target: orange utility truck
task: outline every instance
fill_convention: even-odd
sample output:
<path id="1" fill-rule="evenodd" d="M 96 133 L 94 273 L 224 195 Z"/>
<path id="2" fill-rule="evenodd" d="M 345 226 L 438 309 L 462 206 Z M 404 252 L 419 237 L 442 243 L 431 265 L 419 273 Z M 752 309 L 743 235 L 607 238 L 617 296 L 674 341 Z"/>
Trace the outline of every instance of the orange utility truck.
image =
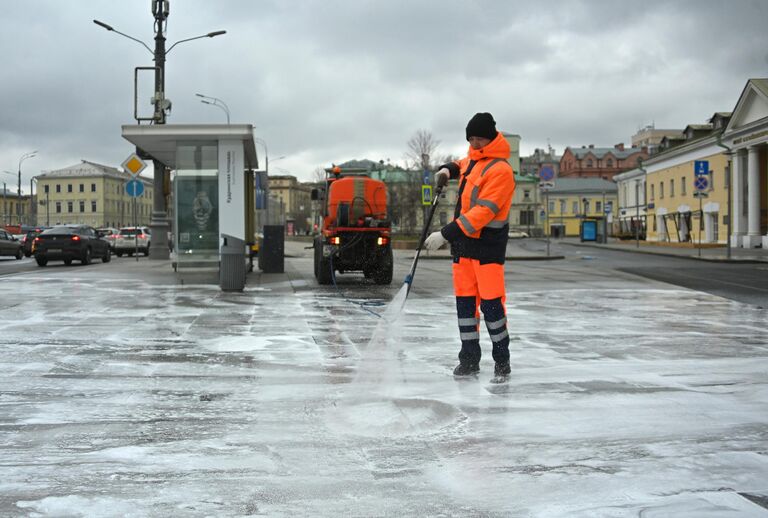
<path id="1" fill-rule="evenodd" d="M 391 225 L 387 215 L 387 190 L 384 182 L 370 178 L 364 170 L 347 169 L 343 171 L 338 165 L 326 170 L 325 187 L 312 191 L 312 199 L 321 202 L 322 228 L 314 240 L 314 273 L 319 284 L 330 284 L 334 279 L 335 273 L 360 272 L 378 284 L 390 284 L 393 276 L 393 258 L 391 244 Z"/>

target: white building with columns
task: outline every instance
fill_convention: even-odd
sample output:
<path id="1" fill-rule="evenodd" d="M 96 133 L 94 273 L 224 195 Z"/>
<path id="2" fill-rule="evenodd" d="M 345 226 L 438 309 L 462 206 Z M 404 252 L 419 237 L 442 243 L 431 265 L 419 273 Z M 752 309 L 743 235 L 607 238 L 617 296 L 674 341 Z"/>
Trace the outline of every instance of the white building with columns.
<path id="1" fill-rule="evenodd" d="M 753 248 L 757 247 L 768 248 L 768 79 L 749 79 L 737 103 L 723 136 L 723 143 L 731 149 L 732 220 L 731 243 L 733 247 Z"/>

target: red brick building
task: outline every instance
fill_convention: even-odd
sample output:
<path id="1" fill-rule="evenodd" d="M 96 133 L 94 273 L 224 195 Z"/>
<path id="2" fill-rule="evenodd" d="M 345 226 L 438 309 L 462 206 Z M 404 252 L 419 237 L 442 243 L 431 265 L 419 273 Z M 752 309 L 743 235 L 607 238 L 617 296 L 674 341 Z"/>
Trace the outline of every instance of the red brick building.
<path id="1" fill-rule="evenodd" d="M 559 177 L 563 178 L 568 177 L 601 178 L 609 181 L 617 174 L 637 167 L 639 158 L 646 159 L 649 155 L 647 147 L 638 148 L 634 147 L 625 149 L 624 144 L 618 144 L 611 148 L 596 148 L 592 145 L 577 148 L 567 147 L 560 160 Z"/>

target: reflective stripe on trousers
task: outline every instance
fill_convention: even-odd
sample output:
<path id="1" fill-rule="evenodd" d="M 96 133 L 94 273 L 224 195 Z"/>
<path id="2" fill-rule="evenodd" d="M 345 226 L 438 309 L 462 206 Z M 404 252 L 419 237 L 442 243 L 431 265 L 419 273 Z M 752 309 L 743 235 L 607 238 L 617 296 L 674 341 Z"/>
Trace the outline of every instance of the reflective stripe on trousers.
<path id="1" fill-rule="evenodd" d="M 458 263 L 453 263 L 453 278 L 460 337 L 462 344 L 459 359 L 463 362 L 479 362 L 481 355 L 479 340 L 479 308 L 482 312 L 493 347 L 493 357 L 495 361 L 509 361 L 509 338 L 505 306 L 504 266 L 496 263 L 481 265 L 477 259 L 460 258 Z"/>

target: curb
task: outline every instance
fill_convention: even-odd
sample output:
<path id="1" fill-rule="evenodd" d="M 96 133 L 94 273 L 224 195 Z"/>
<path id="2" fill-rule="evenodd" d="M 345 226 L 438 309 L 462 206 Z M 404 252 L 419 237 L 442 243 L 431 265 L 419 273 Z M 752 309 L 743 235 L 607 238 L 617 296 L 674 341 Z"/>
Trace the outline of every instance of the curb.
<path id="1" fill-rule="evenodd" d="M 616 251 L 628 253 L 641 253 L 649 255 L 654 255 L 709 262 L 724 263 L 759 264 L 768 262 L 759 259 L 723 258 L 717 258 L 699 257 L 694 255 L 682 254 L 678 254 L 653 250 L 654 251 L 640 248 L 628 249 L 616 247 L 610 245 L 606 246 L 601 246 L 589 244 L 563 242 L 561 244 L 570 246 L 586 248 L 591 248 Z"/>

